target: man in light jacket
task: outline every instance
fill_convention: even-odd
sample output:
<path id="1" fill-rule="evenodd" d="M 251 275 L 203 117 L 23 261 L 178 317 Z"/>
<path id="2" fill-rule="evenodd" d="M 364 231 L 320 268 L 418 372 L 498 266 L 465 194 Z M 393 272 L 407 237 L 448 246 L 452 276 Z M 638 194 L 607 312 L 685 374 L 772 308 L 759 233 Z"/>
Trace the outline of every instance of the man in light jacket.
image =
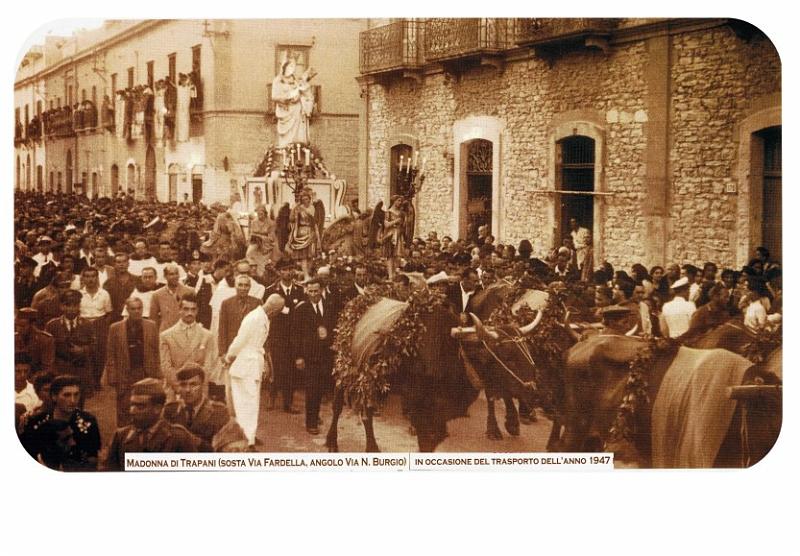
<path id="1" fill-rule="evenodd" d="M 270 294 L 262 306 L 256 308 L 244 317 L 238 331 L 225 356 L 225 363 L 230 365 L 229 372 L 231 384 L 231 396 L 236 417 L 247 438 L 249 449 L 254 450 L 256 439 L 260 398 L 260 387 L 265 368 L 265 352 L 264 347 L 269 331 L 271 321 L 284 307 L 285 303 L 283 297 L 277 294 Z"/>

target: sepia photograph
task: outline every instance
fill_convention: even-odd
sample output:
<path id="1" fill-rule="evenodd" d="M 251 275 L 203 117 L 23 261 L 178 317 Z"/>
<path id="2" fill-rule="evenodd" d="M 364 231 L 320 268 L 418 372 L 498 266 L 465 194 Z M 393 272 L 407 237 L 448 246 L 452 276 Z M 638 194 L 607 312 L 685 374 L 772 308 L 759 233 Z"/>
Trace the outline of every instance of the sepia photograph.
<path id="1" fill-rule="evenodd" d="M 782 78 L 780 54 L 765 32 L 736 18 L 403 18 L 311 19 L 80 19 L 68 33 L 43 35 L 22 53 L 14 80 L 13 237 L 14 427 L 31 462 L 62 472 L 214 469 L 238 461 L 252 470 L 321 466 L 516 470 L 576 465 L 587 470 L 749 468 L 768 456 L 782 425 Z"/>

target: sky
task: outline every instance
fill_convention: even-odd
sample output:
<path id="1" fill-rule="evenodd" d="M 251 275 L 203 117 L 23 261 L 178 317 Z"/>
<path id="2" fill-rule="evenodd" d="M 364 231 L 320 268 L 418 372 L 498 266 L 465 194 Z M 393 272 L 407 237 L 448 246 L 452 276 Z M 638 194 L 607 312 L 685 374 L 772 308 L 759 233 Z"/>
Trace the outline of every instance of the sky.
<path id="1" fill-rule="evenodd" d="M 35 44 L 43 44 L 46 36 L 50 35 L 57 36 L 69 36 L 75 31 L 81 29 L 91 29 L 99 27 L 103 24 L 104 19 L 82 19 L 76 18 L 74 19 L 61 19 L 47 22 L 32 33 L 26 41 L 26 48 Z"/>

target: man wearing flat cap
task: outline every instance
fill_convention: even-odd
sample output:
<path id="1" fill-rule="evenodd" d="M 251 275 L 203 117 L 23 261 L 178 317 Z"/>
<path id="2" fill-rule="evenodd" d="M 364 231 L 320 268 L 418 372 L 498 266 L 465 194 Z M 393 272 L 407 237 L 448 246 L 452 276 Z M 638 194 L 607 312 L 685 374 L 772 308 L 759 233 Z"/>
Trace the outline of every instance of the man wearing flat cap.
<path id="1" fill-rule="evenodd" d="M 36 261 L 28 256 L 22 256 L 16 266 L 14 285 L 14 295 L 15 307 L 19 308 L 28 307 L 31 305 L 34 295 L 41 287 L 34 275 L 34 270 L 37 266 Z"/>
<path id="2" fill-rule="evenodd" d="M 153 378 L 146 378 L 134 384 L 131 389 L 130 408 L 131 425 L 116 430 L 104 466 L 104 470 L 119 471 L 124 470 L 125 457 L 127 453 L 158 452 L 185 453 L 199 451 L 201 441 L 183 426 L 169 423 L 161 417 L 166 400 L 166 394 L 161 381 Z"/>
<path id="3" fill-rule="evenodd" d="M 688 277 L 681 277 L 673 283 L 670 289 L 674 295 L 673 300 L 663 304 L 662 313 L 660 317 L 660 329 L 664 337 L 675 338 L 685 333 L 689 328 L 692 316 L 696 309 L 695 303 L 688 300 L 690 288 L 690 283 Z"/>
<path id="4" fill-rule="evenodd" d="M 25 353 L 31 358 L 31 367 L 33 374 L 42 371 L 49 372 L 54 369 L 55 357 L 55 340 L 51 334 L 37 328 L 36 323 L 39 318 L 39 312 L 31 308 L 23 308 L 18 311 L 14 322 L 15 338 L 15 353 Z"/>
<path id="5" fill-rule="evenodd" d="M 163 418 L 170 423 L 181 425 L 202 440 L 201 451 L 212 451 L 212 442 L 213 438 L 231 418 L 227 406 L 222 403 L 212 400 L 206 395 L 206 387 L 205 372 L 201 366 L 190 362 L 176 373 L 175 389 L 179 399 L 164 406 Z"/>

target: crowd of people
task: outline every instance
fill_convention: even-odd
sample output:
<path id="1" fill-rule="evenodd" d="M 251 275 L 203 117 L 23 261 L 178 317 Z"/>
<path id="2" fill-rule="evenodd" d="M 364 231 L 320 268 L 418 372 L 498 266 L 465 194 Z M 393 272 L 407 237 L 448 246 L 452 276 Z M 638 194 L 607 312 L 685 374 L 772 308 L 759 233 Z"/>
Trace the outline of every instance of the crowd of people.
<path id="1" fill-rule="evenodd" d="M 623 271 L 604 261 L 594 266 L 589 232 L 573 221 L 569 235 L 553 250 L 536 259 L 528 239 L 515 245 L 497 243 L 484 225 L 469 239 L 440 236 L 435 231 L 410 241 L 390 280 L 384 250 L 377 244 L 357 257 L 319 250 L 306 268 L 271 243 L 258 259 L 245 256 L 259 251 L 231 243 L 209 250 L 222 221 L 237 221 L 240 208 L 140 201 L 128 196 L 95 200 L 76 195 L 18 193 L 15 199 L 15 362 L 16 426 L 28 454 L 47 466 L 65 470 L 123 469 L 124 453 L 184 451 L 257 451 L 262 386 L 267 387 L 267 409 L 301 415 L 308 435 L 320 434 L 320 406 L 332 389 L 333 343 L 338 315 L 344 305 L 374 283 L 391 283 L 396 299 L 405 300 L 414 287 L 440 288 L 455 313 L 465 318 L 477 291 L 498 284 L 516 285 L 527 278 L 554 287 L 561 283 L 576 293 L 577 314 L 571 316 L 581 327 L 631 335 L 676 337 L 703 332 L 734 317 L 753 331 L 773 326 L 781 319 L 781 266 L 761 247 L 745 268 L 720 270 L 714 262 L 646 267 L 638 263 Z M 103 447 L 97 419 L 84 406 L 102 388 L 114 389 L 116 428 L 110 446 Z M 298 390 L 304 391 L 302 412 L 295 398 Z M 257 233 L 249 241 L 259 244 Z"/>

